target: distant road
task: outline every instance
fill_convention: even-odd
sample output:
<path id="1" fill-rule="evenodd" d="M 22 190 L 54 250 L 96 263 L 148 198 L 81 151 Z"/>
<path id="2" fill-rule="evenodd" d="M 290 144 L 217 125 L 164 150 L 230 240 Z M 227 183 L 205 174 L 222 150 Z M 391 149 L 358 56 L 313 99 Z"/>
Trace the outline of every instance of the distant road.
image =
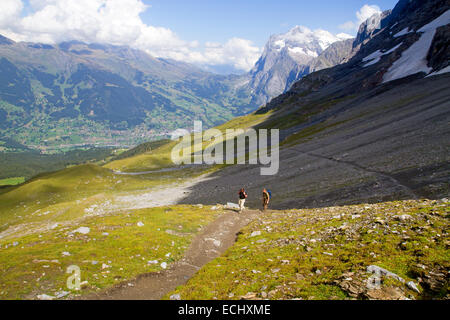
<path id="1" fill-rule="evenodd" d="M 140 172 L 129 172 L 113 171 L 114 174 L 119 175 L 125 175 L 134 176 L 150 174 L 155 173 L 168 172 L 182 170 L 187 168 L 191 168 L 203 166 L 205 165 L 185 165 L 183 166 L 179 166 L 166 168 L 155 170 Z"/>

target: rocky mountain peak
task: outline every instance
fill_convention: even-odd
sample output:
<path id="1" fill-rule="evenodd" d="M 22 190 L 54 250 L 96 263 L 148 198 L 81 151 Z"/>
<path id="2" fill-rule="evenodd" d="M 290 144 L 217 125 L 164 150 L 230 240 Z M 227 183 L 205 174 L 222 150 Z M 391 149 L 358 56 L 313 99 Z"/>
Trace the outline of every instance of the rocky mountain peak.
<path id="1" fill-rule="evenodd" d="M 448 47 L 450 31 L 450 4 L 448 0 L 401 0 L 392 11 L 376 15 L 362 24 L 358 36 L 353 45 L 353 49 L 346 63 L 337 63 L 334 67 L 314 73 L 310 72 L 299 81 L 292 85 L 289 92 L 274 99 L 261 110 L 271 110 L 287 97 L 297 94 L 301 96 L 311 92 L 320 92 L 328 97 L 332 96 L 341 97 L 377 89 L 381 90 L 427 77 L 431 77 L 450 72 L 450 59 Z"/>
<path id="2" fill-rule="evenodd" d="M 7 45 L 14 44 L 14 41 L 10 40 L 10 39 L 5 37 L 1 35 L 0 36 L 0 45 Z"/>
<path id="3" fill-rule="evenodd" d="M 376 13 L 360 25 L 356 38 L 353 45 L 354 48 L 358 48 L 361 44 L 365 43 L 371 39 L 377 32 L 384 28 L 392 11 L 393 10 L 387 10 L 380 13 Z"/>
<path id="4" fill-rule="evenodd" d="M 262 57 L 263 59 L 267 57 L 287 54 L 299 64 L 306 63 L 313 58 L 317 57 L 333 43 L 339 41 L 351 38 L 351 36 L 344 34 L 334 35 L 327 31 L 319 29 L 314 31 L 304 26 L 296 26 L 285 33 L 271 36 L 265 47 Z"/>
<path id="5" fill-rule="evenodd" d="M 346 56 L 351 50 L 346 45 L 336 46 L 325 56 L 322 56 L 331 45 L 345 40 L 352 39 L 351 35 L 343 34 L 334 35 L 325 30 L 312 30 L 303 26 L 297 26 L 284 33 L 271 36 L 265 47 L 263 54 L 249 74 L 248 87 L 257 99 L 256 104 L 261 104 L 265 103 L 274 97 L 288 90 L 293 83 L 310 72 L 310 70 L 317 70 L 325 67 L 334 66 L 338 62 L 342 62 L 342 56 Z M 316 61 L 320 58 L 320 62 Z M 311 68 L 314 64 L 315 68 Z"/>

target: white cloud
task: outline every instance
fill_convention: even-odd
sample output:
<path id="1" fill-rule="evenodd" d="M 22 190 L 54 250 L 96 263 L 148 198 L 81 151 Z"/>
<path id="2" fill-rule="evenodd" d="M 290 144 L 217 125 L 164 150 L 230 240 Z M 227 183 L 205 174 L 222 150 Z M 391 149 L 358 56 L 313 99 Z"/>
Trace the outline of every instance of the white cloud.
<path id="1" fill-rule="evenodd" d="M 335 36 L 342 40 L 345 40 L 354 38 L 353 36 L 345 33 L 340 33 Z"/>
<path id="2" fill-rule="evenodd" d="M 377 13 L 381 13 L 381 8 L 376 5 L 369 5 L 365 4 L 356 14 L 359 24 L 363 23 L 365 21 L 375 14 Z"/>
<path id="3" fill-rule="evenodd" d="M 239 38 L 232 38 L 223 45 L 216 43 L 206 43 L 205 56 L 210 64 L 229 64 L 240 70 L 250 70 L 254 65 L 260 56 L 262 52 L 260 48 L 254 46 L 251 41 Z"/>
<path id="4" fill-rule="evenodd" d="M 155 56 L 182 60 L 186 62 L 211 65 L 218 64 L 232 64 L 236 69 L 248 70 L 252 67 L 259 57 L 261 49 L 253 45 L 249 40 L 233 38 L 223 44 L 212 45 L 207 42 L 203 47 L 196 41 L 186 41 L 180 38 L 171 30 L 167 28 L 148 25 L 143 22 L 139 15 L 149 8 L 140 0 L 29 0 L 31 13 L 24 17 L 20 17 L 23 7 L 22 0 L 1 0 L 0 23 L 0 33 L 17 41 L 24 41 L 50 43 L 57 43 L 70 40 L 77 40 L 91 43 L 95 42 L 129 46 L 143 50 Z"/>
<path id="5" fill-rule="evenodd" d="M 22 4 L 21 0 L 2 0 L 1 4 L 0 17 L 0 25 L 5 25 L 12 22 L 13 21 L 18 17 L 23 8 L 23 4 Z"/>
<path id="6" fill-rule="evenodd" d="M 381 10 L 379 6 L 375 5 L 371 5 L 365 4 L 360 10 L 356 12 L 356 21 L 348 21 L 340 25 L 339 28 L 348 32 L 353 32 L 358 31 L 360 25 L 372 16 L 377 13 L 381 13 Z"/>
<path id="7" fill-rule="evenodd" d="M 19 18 L 21 12 L 23 8 L 23 3 L 19 0 L 1 0 L 0 21 L 0 27 L 5 26 L 2 29 L 5 36 L 9 36 L 15 33 L 11 30 L 14 29 L 17 23 L 16 22 Z"/>

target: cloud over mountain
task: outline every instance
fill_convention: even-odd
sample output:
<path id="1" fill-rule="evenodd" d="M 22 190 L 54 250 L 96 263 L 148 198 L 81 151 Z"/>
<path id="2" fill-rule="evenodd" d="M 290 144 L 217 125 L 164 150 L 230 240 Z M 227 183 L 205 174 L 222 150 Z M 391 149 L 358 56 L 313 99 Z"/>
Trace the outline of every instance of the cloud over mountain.
<path id="1" fill-rule="evenodd" d="M 365 4 L 361 9 L 356 12 L 356 21 L 348 21 L 340 25 L 339 28 L 348 32 L 356 32 L 361 24 L 372 16 L 377 13 L 381 13 L 381 10 L 379 6 L 375 5 L 371 5 Z"/>
<path id="2" fill-rule="evenodd" d="M 207 43 L 201 47 L 197 41 L 185 41 L 170 29 L 146 24 L 142 20 L 140 15 L 150 7 L 138 0 L 30 0 L 30 10 L 25 16 L 21 16 L 24 6 L 22 0 L 2 0 L 2 9 L 0 13 L 0 33 L 17 41 L 24 41 L 50 43 L 56 43 L 69 40 L 77 40 L 89 43 L 108 43 L 118 45 L 125 45 L 144 50 L 154 56 L 186 61 L 191 63 L 211 65 L 216 64 L 231 64 L 237 69 L 248 70 L 253 66 L 261 53 L 261 49 L 253 45 L 251 41 L 234 37 L 223 44 L 215 44 Z"/>

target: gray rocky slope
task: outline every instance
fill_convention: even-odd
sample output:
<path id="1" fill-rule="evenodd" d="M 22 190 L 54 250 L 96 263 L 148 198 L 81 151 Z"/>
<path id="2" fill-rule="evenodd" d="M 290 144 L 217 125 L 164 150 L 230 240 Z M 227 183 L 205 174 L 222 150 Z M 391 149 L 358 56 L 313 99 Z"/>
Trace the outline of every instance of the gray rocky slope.
<path id="1" fill-rule="evenodd" d="M 293 85 L 290 91 L 274 99 L 257 113 L 262 114 L 270 110 L 274 111 L 266 121 L 258 126 L 266 128 L 281 128 L 282 148 L 280 152 L 280 170 L 276 176 L 260 176 L 259 166 L 231 166 L 214 174 L 210 180 L 193 186 L 181 203 L 207 203 L 212 204 L 235 200 L 237 190 L 242 187 L 247 188 L 249 195 L 248 205 L 252 207 L 260 206 L 260 196 L 262 188 L 271 188 L 273 195 L 272 208 L 314 207 L 383 201 L 397 199 L 436 198 L 449 197 L 450 165 L 450 73 L 445 73 L 448 64 L 449 22 L 446 17 L 450 8 L 449 1 L 412 1 L 402 0 L 380 24 L 379 28 L 360 43 L 347 63 L 311 74 Z M 385 76 L 407 56 L 409 65 L 417 65 L 417 70 L 402 69 L 404 77 L 387 81 Z M 409 55 L 413 46 L 422 43 L 429 31 L 433 36 L 425 53 L 426 60 L 416 61 L 418 55 Z M 402 32 L 406 27 L 410 32 Z M 371 54 L 375 59 L 367 59 Z M 430 26 L 436 27 L 430 32 Z"/>

